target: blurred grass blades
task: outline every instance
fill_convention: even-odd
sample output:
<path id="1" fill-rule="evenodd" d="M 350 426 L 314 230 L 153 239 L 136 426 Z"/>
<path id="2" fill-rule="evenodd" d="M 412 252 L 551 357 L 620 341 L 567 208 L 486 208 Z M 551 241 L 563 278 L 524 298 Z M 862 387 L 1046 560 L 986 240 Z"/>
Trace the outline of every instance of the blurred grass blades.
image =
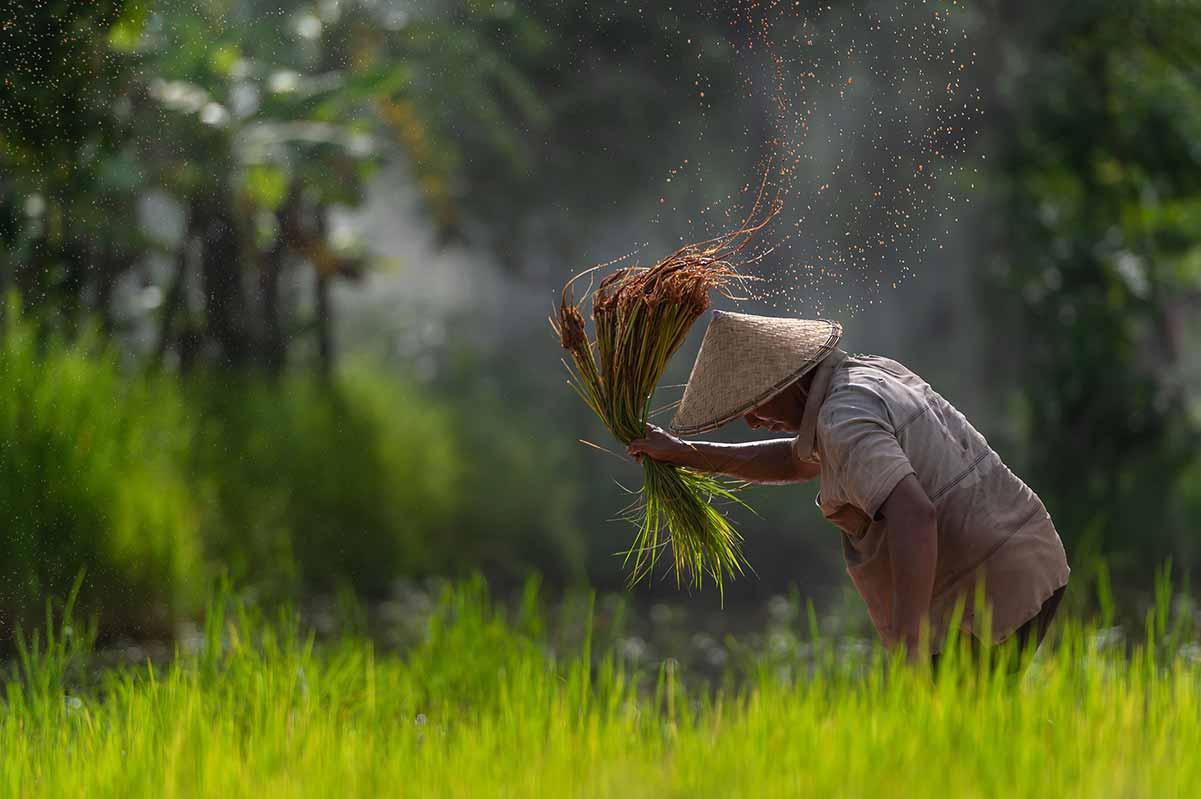
<path id="1" fill-rule="evenodd" d="M 88 663 L 87 637 L 53 633 L 54 646 L 30 647 L 25 662 L 7 664 L 5 704 L 0 709 L 0 792 L 7 796 L 176 797 L 424 796 L 723 797 L 933 796 L 1020 799 L 1049 796 L 1126 797 L 1191 796 L 1201 779 L 1201 660 L 1196 653 L 1196 620 L 1186 612 L 1183 647 L 1165 650 L 1158 619 L 1145 637 L 1135 628 L 1116 646 L 1112 632 L 1070 616 L 1061 617 L 1025 679 L 1009 676 L 1004 657 L 973 661 L 952 648 L 937 673 L 908 667 L 873 645 L 788 632 L 787 647 L 765 646 L 726 666 L 732 680 L 708 688 L 672 658 L 655 658 L 640 668 L 623 656 L 608 627 L 583 603 L 558 626 L 546 624 L 532 586 L 518 609 L 492 600 L 480 579 L 444 589 L 424 622 L 422 639 L 403 652 L 380 650 L 362 636 L 337 636 L 316 645 L 291 613 L 267 613 L 229 593 L 215 593 L 201 639 L 162 664 L 137 663 L 101 670 Z"/>

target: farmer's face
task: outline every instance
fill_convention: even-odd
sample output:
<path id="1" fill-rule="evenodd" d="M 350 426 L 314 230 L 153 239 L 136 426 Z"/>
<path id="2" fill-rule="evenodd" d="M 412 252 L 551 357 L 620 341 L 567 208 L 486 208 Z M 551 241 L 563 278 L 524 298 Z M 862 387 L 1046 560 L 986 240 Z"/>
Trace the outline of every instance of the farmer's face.
<path id="1" fill-rule="evenodd" d="M 755 408 L 744 415 L 744 420 L 752 430 L 764 429 L 780 433 L 795 433 L 799 432 L 804 405 L 804 396 L 797 386 L 793 386 L 767 402 Z"/>

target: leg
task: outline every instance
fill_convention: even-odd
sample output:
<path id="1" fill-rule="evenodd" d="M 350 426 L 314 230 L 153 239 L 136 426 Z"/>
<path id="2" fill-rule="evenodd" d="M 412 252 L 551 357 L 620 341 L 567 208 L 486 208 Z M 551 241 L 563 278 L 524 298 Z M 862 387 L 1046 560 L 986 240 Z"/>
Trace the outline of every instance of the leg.
<path id="1" fill-rule="evenodd" d="M 1060 587 L 1043 604 L 1038 614 L 1026 622 L 1000 645 L 1014 647 L 1016 656 L 1009 667 L 1010 673 L 1019 674 L 1029 665 L 1029 660 L 1040 646 L 1048 630 L 1059 605 L 1066 587 Z M 979 657 L 983 648 L 979 641 L 973 637 L 968 642 L 970 649 L 970 657 L 974 659 Z M 932 667 L 937 671 L 941 658 L 939 653 L 931 656 Z M 1033 639 L 1033 647 L 1027 656 L 1027 649 Z"/>
<path id="2" fill-rule="evenodd" d="M 1020 627 L 1005 643 L 1015 645 L 1017 658 L 1010 669 L 1018 674 L 1026 668 L 1043 641 L 1057 610 L 1065 590 L 1066 586 L 1058 589 L 1044 602 L 1038 614 Z"/>

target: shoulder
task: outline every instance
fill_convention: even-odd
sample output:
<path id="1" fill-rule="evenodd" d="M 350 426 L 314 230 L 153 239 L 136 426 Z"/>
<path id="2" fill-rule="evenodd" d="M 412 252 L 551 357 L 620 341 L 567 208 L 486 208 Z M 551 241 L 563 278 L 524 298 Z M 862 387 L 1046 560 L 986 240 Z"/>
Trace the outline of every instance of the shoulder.
<path id="1" fill-rule="evenodd" d="M 821 407 L 821 414 L 833 416 L 849 409 L 886 409 L 889 395 L 895 390 L 890 384 L 895 382 L 897 372 L 904 369 L 900 364 L 877 356 L 861 355 L 851 355 L 832 378 L 828 392 Z"/>
<path id="2" fill-rule="evenodd" d="M 866 355 L 855 355 L 850 357 L 833 381 L 825 402 L 836 412 L 839 406 L 847 403 L 873 406 L 892 415 L 905 414 L 910 408 L 925 405 L 932 391 L 924 379 L 899 362 L 885 357 Z"/>
<path id="3" fill-rule="evenodd" d="M 829 391 L 818 412 L 818 429 L 828 429 L 856 421 L 869 421 L 879 423 L 888 423 L 890 418 L 889 409 L 884 388 L 873 379 L 860 375 L 841 375 L 832 384 Z"/>
<path id="4" fill-rule="evenodd" d="M 903 364 L 895 360 L 882 356 L 862 354 L 856 354 L 848 357 L 845 363 L 845 369 L 851 376 L 861 380 L 872 379 L 879 381 L 890 381 L 905 382 L 922 381 L 919 376 Z"/>

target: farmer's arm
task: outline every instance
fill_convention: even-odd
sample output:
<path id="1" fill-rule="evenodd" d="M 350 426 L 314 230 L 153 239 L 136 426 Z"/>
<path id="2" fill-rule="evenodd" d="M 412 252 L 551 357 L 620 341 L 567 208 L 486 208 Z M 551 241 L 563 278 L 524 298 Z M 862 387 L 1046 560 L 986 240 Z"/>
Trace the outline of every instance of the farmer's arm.
<path id="1" fill-rule="evenodd" d="M 841 489 L 849 503 L 871 518 L 885 518 L 892 584 L 892 615 L 884 639 L 889 648 L 903 643 L 911 659 L 918 660 L 923 625 L 928 624 L 937 558 L 937 519 L 934 505 L 922 487 L 911 462 L 896 435 L 892 414 L 881 396 L 869 386 L 851 385 L 832 393 L 823 408 L 823 458 L 827 469 L 841 476 Z"/>
<path id="2" fill-rule="evenodd" d="M 914 474 L 910 474 L 899 482 L 879 510 L 887 521 L 893 583 L 892 632 L 896 644 L 904 644 L 911 658 L 919 658 L 922 627 L 928 624 L 937 557 L 937 518 L 935 508 Z"/>
<path id="3" fill-rule="evenodd" d="M 646 456 L 656 460 L 700 471 L 719 474 L 753 483 L 782 484 L 802 482 L 816 478 L 821 470 L 816 463 L 800 461 L 794 456 L 793 439 L 785 439 L 737 444 L 684 441 L 651 425 L 646 438 L 632 442 L 627 449 L 628 454 L 637 459 Z"/>

